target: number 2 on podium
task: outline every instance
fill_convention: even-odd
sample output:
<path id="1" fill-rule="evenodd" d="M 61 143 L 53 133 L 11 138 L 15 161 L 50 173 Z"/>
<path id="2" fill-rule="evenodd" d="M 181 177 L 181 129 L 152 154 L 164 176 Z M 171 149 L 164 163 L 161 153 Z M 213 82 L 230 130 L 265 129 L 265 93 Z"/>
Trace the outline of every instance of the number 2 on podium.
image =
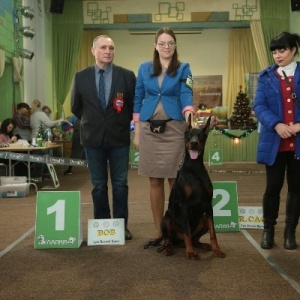
<path id="1" fill-rule="evenodd" d="M 230 194 L 226 190 L 222 189 L 214 189 L 213 193 L 213 197 L 214 199 L 218 196 L 216 195 L 221 195 L 221 200 L 215 204 L 213 208 L 214 214 L 214 216 L 222 217 L 227 216 L 231 216 L 231 210 L 227 210 L 223 209 L 222 208 L 229 203 L 230 198 Z"/>

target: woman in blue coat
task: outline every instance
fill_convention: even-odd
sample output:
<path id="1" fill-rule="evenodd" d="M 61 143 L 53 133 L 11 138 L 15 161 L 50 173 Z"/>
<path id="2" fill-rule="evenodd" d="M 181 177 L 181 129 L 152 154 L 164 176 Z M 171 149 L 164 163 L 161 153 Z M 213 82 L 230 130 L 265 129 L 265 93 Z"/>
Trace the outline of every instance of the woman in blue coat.
<path id="1" fill-rule="evenodd" d="M 157 31 L 155 38 L 154 47 L 153 60 L 148 62 L 142 63 L 139 68 L 135 92 L 133 120 L 135 121 L 135 132 L 134 145 L 139 151 L 139 174 L 149 177 L 150 185 L 150 199 L 153 218 L 156 231 L 153 236 L 145 246 L 146 249 L 149 245 L 158 246 L 161 240 L 160 224 L 164 213 L 165 194 L 164 187 L 164 178 L 168 179 L 170 191 L 175 180 L 180 162 L 184 154 L 184 133 L 187 127 L 186 120 L 191 113 L 194 113 L 193 103 L 192 80 L 192 74 L 188 63 L 180 63 L 178 57 L 175 34 L 170 28 L 164 27 Z M 168 121 L 164 124 L 153 124 L 153 121 L 164 121 Z M 161 129 L 165 126 L 165 130 Z"/>
<path id="2" fill-rule="evenodd" d="M 286 204 L 286 212 L 284 236 L 284 248 L 291 250 L 297 248 L 296 237 L 296 228 L 298 224 L 300 209 L 300 114 L 300 63 L 295 61 L 294 58 L 298 53 L 300 42 L 300 35 L 283 32 L 280 35 L 271 40 L 269 48 L 272 52 L 275 64 L 267 68 L 260 73 L 258 83 L 254 104 L 254 110 L 258 119 L 262 126 L 261 132 L 258 144 L 257 162 L 266 165 L 266 188 L 263 197 L 263 206 L 264 230 L 260 248 L 269 249 L 273 248 L 274 242 L 274 228 L 278 214 L 280 202 L 280 193 L 283 186 L 285 175 L 286 174 L 288 189 Z"/>

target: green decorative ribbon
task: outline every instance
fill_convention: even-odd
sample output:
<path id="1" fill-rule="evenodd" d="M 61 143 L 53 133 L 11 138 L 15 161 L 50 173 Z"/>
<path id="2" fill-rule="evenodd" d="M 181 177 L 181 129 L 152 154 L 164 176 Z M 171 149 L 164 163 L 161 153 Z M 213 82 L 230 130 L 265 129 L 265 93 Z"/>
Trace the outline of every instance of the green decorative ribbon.
<path id="1" fill-rule="evenodd" d="M 215 131 L 219 131 L 221 134 L 226 136 L 231 139 L 243 139 L 249 136 L 254 130 L 255 129 L 250 129 L 246 130 L 243 134 L 239 135 L 235 135 L 228 132 L 228 129 L 221 129 L 217 127 L 214 127 L 210 130 Z"/>

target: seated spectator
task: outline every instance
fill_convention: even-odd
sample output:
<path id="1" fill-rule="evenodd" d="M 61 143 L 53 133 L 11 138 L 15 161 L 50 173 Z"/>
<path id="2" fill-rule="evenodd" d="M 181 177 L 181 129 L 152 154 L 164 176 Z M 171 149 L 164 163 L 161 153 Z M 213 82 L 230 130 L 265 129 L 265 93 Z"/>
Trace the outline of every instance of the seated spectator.
<path id="1" fill-rule="evenodd" d="M 0 143 L 13 143 L 17 141 L 18 139 L 18 137 L 13 134 L 13 131 L 16 125 L 15 121 L 13 119 L 9 118 L 3 121 L 0 128 Z"/>
<path id="2" fill-rule="evenodd" d="M 0 143 L 5 143 L 9 144 L 17 142 L 17 141 L 20 137 L 20 136 L 12 134 L 16 125 L 15 121 L 11 118 L 6 118 L 2 123 L 0 129 Z M 14 167 L 15 172 L 14 172 L 16 176 L 26 176 L 27 174 L 27 169 L 23 162 L 19 161 L 12 161 L 12 165 L 16 166 Z M 0 159 L 0 162 L 5 164 L 8 165 L 9 163 L 8 159 Z"/>
<path id="3" fill-rule="evenodd" d="M 31 140 L 31 136 L 30 117 L 29 113 L 30 111 L 30 106 L 26 103 L 19 103 L 17 106 L 17 111 L 14 115 L 13 118 L 16 124 L 16 126 L 14 129 L 14 135 L 18 134 L 21 138 L 27 140 L 29 143 Z"/>

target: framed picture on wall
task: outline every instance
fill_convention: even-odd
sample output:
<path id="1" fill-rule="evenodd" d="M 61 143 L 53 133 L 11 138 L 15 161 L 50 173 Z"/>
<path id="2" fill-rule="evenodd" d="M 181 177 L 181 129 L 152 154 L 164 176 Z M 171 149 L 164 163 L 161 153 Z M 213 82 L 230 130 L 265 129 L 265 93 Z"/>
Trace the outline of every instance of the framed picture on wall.
<path id="1" fill-rule="evenodd" d="M 200 104 L 205 104 L 207 108 L 213 108 L 217 106 L 222 106 L 222 75 L 204 75 L 202 76 L 193 76 L 193 97 L 194 105 L 196 110 L 198 109 Z"/>

